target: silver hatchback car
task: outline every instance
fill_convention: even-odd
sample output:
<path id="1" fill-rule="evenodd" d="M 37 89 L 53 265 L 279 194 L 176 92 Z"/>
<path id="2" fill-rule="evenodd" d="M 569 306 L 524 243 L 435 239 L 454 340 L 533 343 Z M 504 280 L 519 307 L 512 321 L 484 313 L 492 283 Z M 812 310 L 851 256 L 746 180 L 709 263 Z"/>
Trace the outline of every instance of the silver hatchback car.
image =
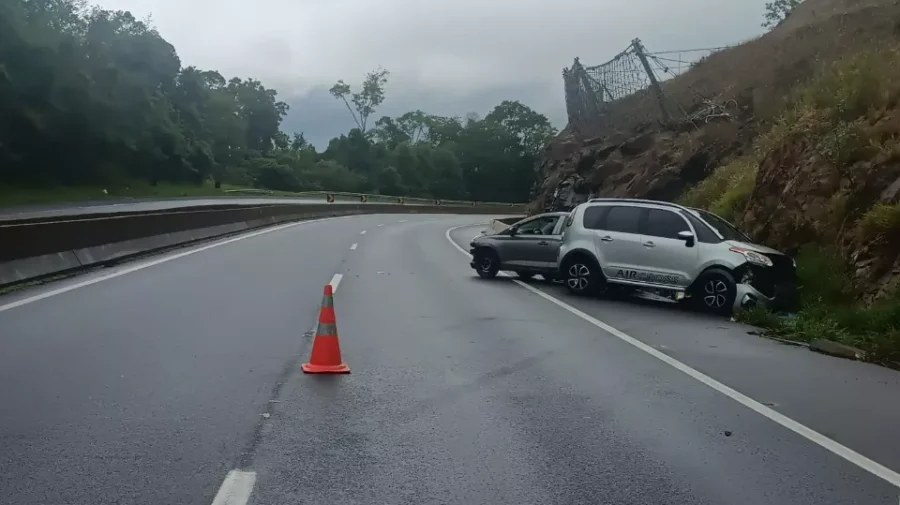
<path id="1" fill-rule="evenodd" d="M 547 280 L 553 280 L 557 277 L 558 269 L 557 260 L 562 238 L 562 229 L 567 216 L 567 212 L 551 212 L 528 217 L 513 224 L 506 229 L 497 233 L 488 234 L 477 237 L 470 243 L 471 253 L 473 258 L 470 264 L 482 278 L 494 278 L 499 271 L 515 271 L 520 278 L 527 279 L 539 273 Z"/>
<path id="2" fill-rule="evenodd" d="M 571 292 L 578 294 L 596 293 L 611 285 L 651 290 L 678 300 L 690 299 L 705 309 L 719 313 L 728 313 L 739 307 L 761 304 L 775 308 L 792 305 L 796 291 L 796 265 L 792 259 L 779 251 L 755 243 L 730 223 L 710 212 L 660 201 L 633 199 L 596 198 L 577 206 L 566 218 L 558 258 L 559 272 Z"/>

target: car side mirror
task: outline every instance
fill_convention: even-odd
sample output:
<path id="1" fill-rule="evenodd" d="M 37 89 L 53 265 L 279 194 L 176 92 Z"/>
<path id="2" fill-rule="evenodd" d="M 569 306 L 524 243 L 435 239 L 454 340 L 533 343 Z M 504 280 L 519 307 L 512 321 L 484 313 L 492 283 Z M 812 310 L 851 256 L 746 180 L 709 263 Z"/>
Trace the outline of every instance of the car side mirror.
<path id="1" fill-rule="evenodd" d="M 511 227 L 507 229 L 509 236 L 515 236 L 517 233 L 517 228 L 515 227 Z"/>
<path id="2" fill-rule="evenodd" d="M 685 242 L 686 247 L 693 247 L 695 243 L 695 238 L 694 234 L 690 231 L 685 230 L 678 233 L 677 237 Z"/>

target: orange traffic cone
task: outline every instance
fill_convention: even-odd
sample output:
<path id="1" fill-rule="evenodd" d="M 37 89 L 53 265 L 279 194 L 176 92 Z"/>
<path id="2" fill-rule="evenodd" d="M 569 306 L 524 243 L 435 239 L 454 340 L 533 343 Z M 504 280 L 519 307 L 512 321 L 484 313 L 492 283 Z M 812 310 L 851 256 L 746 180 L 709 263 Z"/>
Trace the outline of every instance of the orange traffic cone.
<path id="1" fill-rule="evenodd" d="M 323 300 L 319 315 L 317 329 L 313 342 L 310 361 L 300 366 L 304 373 L 349 373 L 350 369 L 342 360 L 340 350 L 333 301 L 333 287 L 328 283 L 325 287 Z"/>

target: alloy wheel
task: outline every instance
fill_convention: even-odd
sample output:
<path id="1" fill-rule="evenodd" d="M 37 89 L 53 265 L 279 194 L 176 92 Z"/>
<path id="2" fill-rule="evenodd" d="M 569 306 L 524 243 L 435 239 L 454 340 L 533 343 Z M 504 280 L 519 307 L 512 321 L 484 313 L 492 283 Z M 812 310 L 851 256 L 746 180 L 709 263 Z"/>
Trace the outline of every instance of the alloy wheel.
<path id="1" fill-rule="evenodd" d="M 569 267 L 566 281 L 569 288 L 575 291 L 583 292 L 587 290 L 590 284 L 590 269 L 585 264 L 575 263 Z"/>
<path id="2" fill-rule="evenodd" d="M 703 301 L 708 308 L 721 309 L 725 307 L 727 300 L 728 286 L 721 279 L 712 279 L 704 284 L 704 290 Z"/>

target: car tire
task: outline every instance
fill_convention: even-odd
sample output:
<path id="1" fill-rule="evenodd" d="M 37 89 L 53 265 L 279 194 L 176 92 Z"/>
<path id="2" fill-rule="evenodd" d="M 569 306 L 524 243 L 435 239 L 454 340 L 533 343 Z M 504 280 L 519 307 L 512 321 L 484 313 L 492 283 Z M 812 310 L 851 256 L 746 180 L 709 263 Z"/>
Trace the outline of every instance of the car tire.
<path id="1" fill-rule="evenodd" d="M 536 273 L 530 272 L 520 271 L 516 271 L 517 276 L 522 280 L 529 280 L 533 278 L 535 274 Z"/>
<path id="2" fill-rule="evenodd" d="M 484 279 L 493 279 L 498 274 L 500 265 L 498 256 L 492 251 L 480 251 L 475 254 L 474 262 L 477 274 Z"/>
<path id="3" fill-rule="evenodd" d="M 732 312 L 737 292 L 736 283 L 733 276 L 726 270 L 715 268 L 706 271 L 696 280 L 692 295 L 695 305 L 702 310 L 721 315 L 727 315 Z"/>
<path id="4" fill-rule="evenodd" d="M 605 283 L 602 273 L 596 263 L 582 256 L 579 256 L 566 260 L 563 266 L 561 274 L 567 288 L 569 292 L 575 295 L 583 296 L 592 295 L 600 292 L 602 287 Z"/>

